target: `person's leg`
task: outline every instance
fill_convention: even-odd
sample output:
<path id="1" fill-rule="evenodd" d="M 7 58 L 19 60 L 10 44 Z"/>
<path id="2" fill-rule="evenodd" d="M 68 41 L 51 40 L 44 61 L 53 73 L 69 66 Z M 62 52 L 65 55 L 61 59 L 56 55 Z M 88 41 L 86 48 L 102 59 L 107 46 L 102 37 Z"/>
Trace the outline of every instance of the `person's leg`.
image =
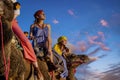
<path id="1" fill-rule="evenodd" d="M 24 50 L 24 57 L 30 61 L 34 62 L 37 61 L 36 56 L 33 49 L 31 44 L 27 37 L 25 36 L 23 32 L 20 28 L 16 20 L 13 20 L 12 25 L 12 29 L 15 34 L 20 40 L 22 46 Z"/>
<path id="2" fill-rule="evenodd" d="M 43 80 L 44 80 L 43 76 L 40 70 L 39 71 L 38 63 L 37 62 L 33 62 L 34 69 L 34 73 L 37 77 L 38 79 Z"/>
<path id="3" fill-rule="evenodd" d="M 60 78 L 60 80 L 66 80 L 66 78 Z"/>

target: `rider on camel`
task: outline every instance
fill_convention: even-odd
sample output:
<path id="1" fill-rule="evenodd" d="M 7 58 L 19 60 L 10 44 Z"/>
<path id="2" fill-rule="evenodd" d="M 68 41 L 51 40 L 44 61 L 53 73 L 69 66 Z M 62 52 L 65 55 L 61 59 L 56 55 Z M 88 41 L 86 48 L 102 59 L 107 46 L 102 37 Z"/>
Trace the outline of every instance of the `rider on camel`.
<path id="1" fill-rule="evenodd" d="M 22 30 L 20 28 L 16 19 L 16 17 L 20 15 L 20 7 L 21 7 L 19 2 L 15 1 L 17 0 L 12 0 L 12 1 L 14 5 L 14 18 L 12 22 L 12 29 L 13 31 L 20 41 L 21 44 L 23 48 L 24 54 L 25 59 L 30 61 L 33 65 L 35 70 L 35 74 L 36 74 L 38 79 L 42 79 L 43 80 L 43 76 L 41 72 L 38 67 L 37 59 L 31 44 L 29 40 L 24 34 Z"/>

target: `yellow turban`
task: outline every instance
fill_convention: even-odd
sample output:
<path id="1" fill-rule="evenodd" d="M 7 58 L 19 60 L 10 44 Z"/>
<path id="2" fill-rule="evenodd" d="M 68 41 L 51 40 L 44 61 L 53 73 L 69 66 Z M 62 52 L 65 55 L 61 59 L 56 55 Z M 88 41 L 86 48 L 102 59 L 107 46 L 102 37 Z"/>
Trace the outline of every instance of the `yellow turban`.
<path id="1" fill-rule="evenodd" d="M 68 39 L 67 38 L 66 36 L 61 36 L 58 38 L 58 42 L 60 42 Z"/>

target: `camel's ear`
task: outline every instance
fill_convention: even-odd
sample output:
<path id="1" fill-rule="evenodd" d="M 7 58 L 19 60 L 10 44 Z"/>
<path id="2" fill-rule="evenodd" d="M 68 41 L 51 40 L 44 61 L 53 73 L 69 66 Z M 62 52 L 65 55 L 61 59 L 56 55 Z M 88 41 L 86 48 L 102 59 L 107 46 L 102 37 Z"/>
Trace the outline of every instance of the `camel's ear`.
<path id="1" fill-rule="evenodd" d="M 4 1 L 13 2 L 12 0 L 11 0 L 6 0 Z"/>
<path id="2" fill-rule="evenodd" d="M 11 0 L 4 0 L 7 1 L 13 1 Z"/>
<path id="3" fill-rule="evenodd" d="M 90 61 L 95 61 L 99 59 L 98 57 L 89 57 Z"/>
<path id="4" fill-rule="evenodd" d="M 11 0 L 2 0 L 6 2 L 11 2 Z"/>

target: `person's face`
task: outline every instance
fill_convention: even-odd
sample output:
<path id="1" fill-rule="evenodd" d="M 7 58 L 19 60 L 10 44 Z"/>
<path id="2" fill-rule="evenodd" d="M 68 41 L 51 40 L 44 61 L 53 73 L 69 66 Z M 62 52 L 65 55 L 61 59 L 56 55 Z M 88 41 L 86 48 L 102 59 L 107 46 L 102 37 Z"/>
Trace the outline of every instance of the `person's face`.
<path id="1" fill-rule="evenodd" d="M 38 16 L 37 14 L 37 18 L 40 20 L 45 20 L 46 18 L 44 12 L 41 12 Z"/>
<path id="2" fill-rule="evenodd" d="M 28 37 L 28 33 L 24 33 L 26 37 Z"/>
<path id="3" fill-rule="evenodd" d="M 63 40 L 62 43 L 64 45 L 68 44 L 67 43 L 67 40 Z"/>

